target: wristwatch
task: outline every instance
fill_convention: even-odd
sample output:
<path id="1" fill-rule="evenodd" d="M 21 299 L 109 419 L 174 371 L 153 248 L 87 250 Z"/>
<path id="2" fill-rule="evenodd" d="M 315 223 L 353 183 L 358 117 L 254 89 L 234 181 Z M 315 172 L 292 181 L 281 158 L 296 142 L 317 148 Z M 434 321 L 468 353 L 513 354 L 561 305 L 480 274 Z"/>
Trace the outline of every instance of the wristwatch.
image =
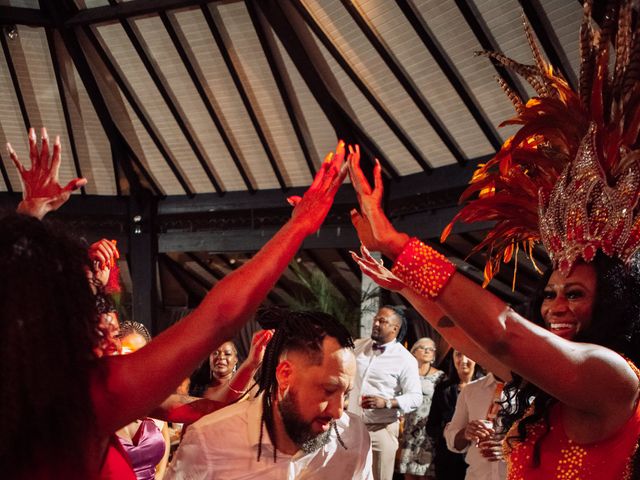
<path id="1" fill-rule="evenodd" d="M 388 410 L 389 409 L 393 408 L 392 404 L 392 400 L 393 399 L 389 398 L 385 400 L 385 406 Z"/>

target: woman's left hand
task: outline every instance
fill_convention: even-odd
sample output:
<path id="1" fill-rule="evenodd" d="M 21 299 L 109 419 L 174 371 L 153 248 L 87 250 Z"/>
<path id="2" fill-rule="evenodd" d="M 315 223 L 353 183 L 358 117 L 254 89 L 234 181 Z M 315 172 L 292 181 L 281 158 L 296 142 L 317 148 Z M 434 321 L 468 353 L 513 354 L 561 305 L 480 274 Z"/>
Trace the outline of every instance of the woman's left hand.
<path id="1" fill-rule="evenodd" d="M 253 336 L 250 349 L 247 360 L 250 364 L 256 367 L 262 362 L 267 346 L 269 342 L 272 338 L 274 334 L 274 330 L 263 330 L 256 332 Z"/>
<path id="2" fill-rule="evenodd" d="M 49 156 L 49 139 L 46 129 L 42 128 L 42 146 L 39 152 L 35 132 L 32 127 L 29 131 L 29 138 L 31 169 L 26 169 L 19 160 L 17 154 L 11 145 L 7 142 L 7 150 L 20 175 L 23 191 L 23 198 L 18 207 L 18 212 L 41 219 L 49 212 L 57 209 L 69 199 L 71 192 L 85 185 L 88 181 L 83 178 L 77 178 L 70 181 L 64 188 L 58 183 L 58 175 L 61 158 L 61 148 L 59 136 L 56 136 L 53 148 L 53 154 Z"/>

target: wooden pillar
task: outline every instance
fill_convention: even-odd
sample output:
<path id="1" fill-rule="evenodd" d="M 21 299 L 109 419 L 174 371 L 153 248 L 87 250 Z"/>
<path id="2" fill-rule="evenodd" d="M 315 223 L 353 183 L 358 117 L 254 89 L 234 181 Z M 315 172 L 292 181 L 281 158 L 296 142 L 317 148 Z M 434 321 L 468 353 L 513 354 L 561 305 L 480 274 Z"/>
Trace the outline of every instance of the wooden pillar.
<path id="1" fill-rule="evenodd" d="M 130 195 L 129 206 L 129 264 L 132 282 L 132 308 L 133 320 L 141 323 L 146 326 L 154 336 L 157 332 L 157 320 L 156 316 L 157 308 L 156 267 L 158 249 L 157 234 L 155 230 L 157 207 L 157 201 L 149 191 L 143 190 L 140 195 Z"/>

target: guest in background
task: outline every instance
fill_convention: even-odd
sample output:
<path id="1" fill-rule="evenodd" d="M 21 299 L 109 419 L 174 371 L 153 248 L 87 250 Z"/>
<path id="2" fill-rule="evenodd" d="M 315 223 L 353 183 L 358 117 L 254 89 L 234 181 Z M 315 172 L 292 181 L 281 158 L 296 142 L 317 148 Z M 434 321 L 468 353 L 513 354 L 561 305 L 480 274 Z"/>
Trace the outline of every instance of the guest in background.
<path id="1" fill-rule="evenodd" d="M 253 335 L 250 349 L 247 359 L 238 367 L 238 356 L 237 349 L 234 343 L 230 341 L 224 343 L 215 351 L 209 355 L 209 364 L 211 382 L 202 395 L 205 398 L 227 404 L 235 401 L 244 396 L 254 383 L 254 376 L 262 362 L 266 347 L 273 335 L 273 330 L 260 330 Z"/>
<path id="2" fill-rule="evenodd" d="M 476 367 L 476 363 L 460 351 L 454 350 L 450 358 L 448 378 L 436 386 L 434 393 L 431 409 L 427 423 L 427 432 L 431 438 L 435 448 L 434 467 L 436 480 L 464 480 L 467 467 L 462 454 L 452 452 L 448 449 L 443 434 L 445 426 L 452 419 L 459 393 L 465 388 L 467 384 L 480 375 L 480 370 Z"/>
<path id="3" fill-rule="evenodd" d="M 418 362 L 397 339 L 403 339 L 406 326 L 404 313 L 401 308 L 387 305 L 378 311 L 373 321 L 371 338 L 357 340 L 355 346 L 357 369 L 354 387 L 349 396 L 348 410 L 363 419 L 371 436 L 373 455 L 373 475 L 376 480 L 392 480 L 396 453 L 398 448 L 399 418 L 402 413 L 406 414 L 418 408 L 422 402 L 422 393 L 418 371 Z"/>
<path id="4" fill-rule="evenodd" d="M 404 428 L 399 440 L 400 449 L 398 471 L 405 474 L 405 480 L 416 480 L 434 478 L 434 468 L 432 462 L 434 454 L 432 442 L 426 431 L 426 425 L 430 410 L 435 387 L 444 378 L 444 372 L 433 366 L 436 356 L 435 342 L 431 339 L 425 337 L 416 341 L 411 349 L 411 353 L 415 356 L 418 362 L 419 372 L 422 389 L 423 400 L 418 409 L 405 415 Z"/>
<path id="5" fill-rule="evenodd" d="M 465 460 L 468 465 L 465 480 L 506 480 L 506 464 L 503 457 L 500 443 L 503 435 L 497 436 L 497 414 L 504 399 L 503 391 L 504 383 L 489 372 L 486 377 L 470 382 L 462 391 L 458 397 L 453 418 L 446 426 L 444 430 L 444 435 L 448 448 L 453 452 L 465 454 Z"/>

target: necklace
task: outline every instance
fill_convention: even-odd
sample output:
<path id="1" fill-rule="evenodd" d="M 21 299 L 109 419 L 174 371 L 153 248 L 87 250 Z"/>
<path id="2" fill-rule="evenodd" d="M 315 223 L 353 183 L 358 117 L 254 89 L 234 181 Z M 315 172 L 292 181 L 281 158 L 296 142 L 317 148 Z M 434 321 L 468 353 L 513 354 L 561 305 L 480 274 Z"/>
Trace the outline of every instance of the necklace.
<path id="1" fill-rule="evenodd" d="M 432 365 L 433 364 L 429 363 L 429 367 L 427 371 L 423 376 L 423 377 L 427 377 L 432 369 Z"/>

